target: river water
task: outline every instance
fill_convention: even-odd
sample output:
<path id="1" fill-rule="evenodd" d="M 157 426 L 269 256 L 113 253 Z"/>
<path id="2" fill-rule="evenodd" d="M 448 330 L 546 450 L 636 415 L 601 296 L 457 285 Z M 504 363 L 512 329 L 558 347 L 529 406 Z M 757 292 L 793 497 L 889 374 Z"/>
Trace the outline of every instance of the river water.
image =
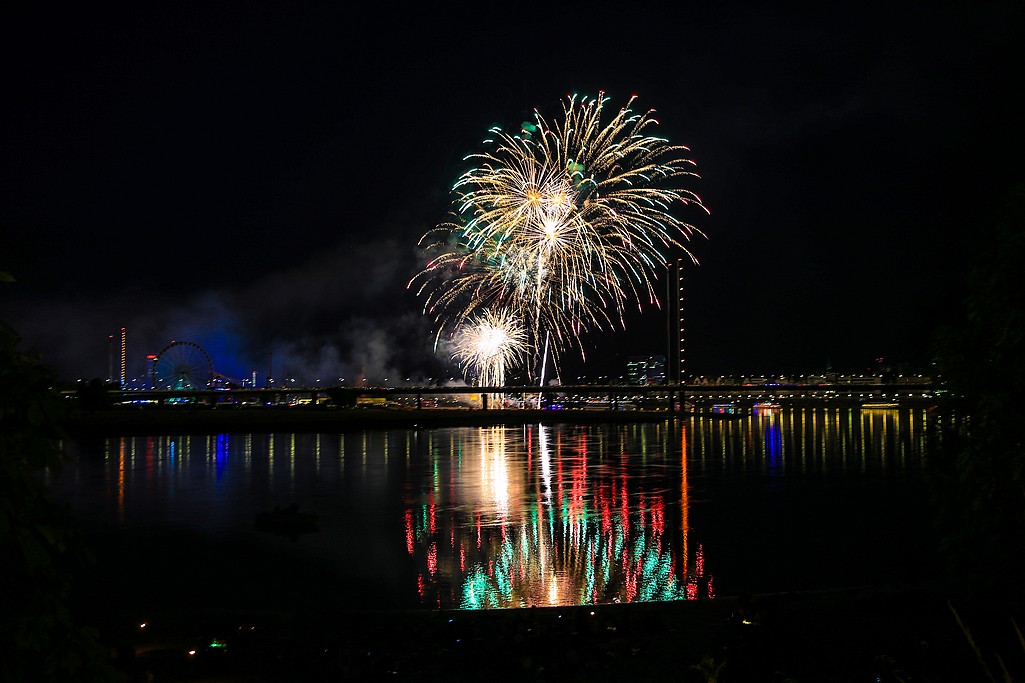
<path id="1" fill-rule="evenodd" d="M 238 434 L 131 437 L 65 444 L 72 463 L 48 480 L 56 497 L 71 507 L 98 560 L 91 585 L 98 599 L 153 609 L 182 608 L 275 610 L 292 608 L 473 609 L 712 598 L 738 594 L 904 584 L 920 580 L 929 573 L 934 545 L 925 480 L 927 414 L 923 408 L 856 409 L 846 408 L 770 408 L 742 416 L 697 416 L 673 423 L 589 425 L 564 424 L 351 432 L 342 434 Z M 280 524 L 261 529 L 256 520 L 267 513 Z"/>

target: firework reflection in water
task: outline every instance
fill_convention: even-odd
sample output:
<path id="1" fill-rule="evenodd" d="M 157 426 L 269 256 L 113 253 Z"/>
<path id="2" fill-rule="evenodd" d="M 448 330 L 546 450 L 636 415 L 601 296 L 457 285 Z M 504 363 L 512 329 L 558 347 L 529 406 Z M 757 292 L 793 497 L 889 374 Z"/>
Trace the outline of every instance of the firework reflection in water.
<path id="1" fill-rule="evenodd" d="M 668 462 L 683 463 L 670 440 L 677 435 L 665 430 L 651 441 L 650 468 L 638 468 L 636 456 L 619 453 L 619 436 L 605 428 L 570 430 L 539 425 L 523 428 L 491 427 L 476 429 L 476 438 L 466 438 L 455 453 L 446 445 L 444 434 L 429 446 L 429 470 L 437 473 L 437 487 L 406 499 L 406 551 L 418 567 L 417 590 L 425 607 L 476 609 L 709 599 L 715 596 L 714 581 L 700 544 L 690 544 L 686 473 L 666 467 Z M 668 477 L 679 477 L 679 488 Z"/>

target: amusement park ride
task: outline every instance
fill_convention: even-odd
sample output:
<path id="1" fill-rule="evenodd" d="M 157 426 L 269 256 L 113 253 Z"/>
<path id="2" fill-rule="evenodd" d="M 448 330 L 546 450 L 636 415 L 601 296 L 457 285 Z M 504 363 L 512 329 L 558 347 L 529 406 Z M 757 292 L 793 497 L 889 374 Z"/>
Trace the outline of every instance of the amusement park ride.
<path id="1" fill-rule="evenodd" d="M 156 355 L 147 357 L 151 362 L 150 375 L 152 389 L 158 389 L 180 391 L 185 390 L 202 390 L 216 388 L 233 388 L 237 386 L 235 382 L 215 371 L 212 360 L 207 352 L 198 344 L 186 341 L 173 341 Z"/>

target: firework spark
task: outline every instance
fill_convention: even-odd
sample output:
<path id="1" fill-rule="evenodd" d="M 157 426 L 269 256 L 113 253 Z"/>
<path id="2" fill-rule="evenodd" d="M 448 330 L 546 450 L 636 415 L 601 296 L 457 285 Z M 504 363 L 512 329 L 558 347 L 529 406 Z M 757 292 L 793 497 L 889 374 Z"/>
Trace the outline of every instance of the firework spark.
<path id="1" fill-rule="evenodd" d="M 455 339 L 454 355 L 468 379 L 476 377 L 478 386 L 504 386 L 506 369 L 512 367 L 520 360 L 527 350 L 527 335 L 525 329 L 506 311 L 495 312 L 487 311 L 477 318 L 465 322 L 460 326 Z"/>
<path id="2" fill-rule="evenodd" d="M 601 120 L 607 100 L 603 92 L 596 98 L 567 97 L 561 118 L 551 124 L 538 112 L 514 134 L 494 128 L 486 151 L 466 157 L 477 164 L 454 183 L 455 218 L 427 233 L 420 244 L 436 256 L 409 282 L 425 300 L 425 312 L 434 315 L 440 333 L 449 324 L 456 326 L 483 309 L 507 311 L 526 325 L 530 347 L 539 350 L 549 336 L 557 352 L 576 344 L 583 354 L 582 332 L 623 326 L 627 305 L 659 304 L 654 285 L 672 250 L 681 250 L 697 262 L 685 244 L 700 230 L 671 213 L 679 205 L 693 205 L 706 210 L 698 196 L 680 184 L 696 176 L 686 148 L 647 133 L 657 122 L 650 111 L 642 115 L 630 110 L 634 97 L 606 123 Z"/>

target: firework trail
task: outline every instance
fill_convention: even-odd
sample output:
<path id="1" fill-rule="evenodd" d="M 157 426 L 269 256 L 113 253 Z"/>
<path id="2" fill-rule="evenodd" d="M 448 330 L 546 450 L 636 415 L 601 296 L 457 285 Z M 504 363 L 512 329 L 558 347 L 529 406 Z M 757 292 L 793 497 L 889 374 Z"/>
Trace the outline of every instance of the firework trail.
<path id="1" fill-rule="evenodd" d="M 524 325 L 535 356 L 550 340 L 557 353 L 574 344 L 585 354 L 582 338 L 585 331 L 625 327 L 624 316 L 627 305 L 659 304 L 654 285 L 672 250 L 681 250 L 697 262 L 685 244 L 700 231 L 672 214 L 677 205 L 693 205 L 707 211 L 698 196 L 681 184 L 696 176 L 686 148 L 647 133 L 657 122 L 650 111 L 642 115 L 630 110 L 634 97 L 606 123 L 601 120 L 607 99 L 603 92 L 596 98 L 566 97 L 561 117 L 550 124 L 539 112 L 514 135 L 494 128 L 483 152 L 466 157 L 476 165 L 456 180 L 454 218 L 424 235 L 420 244 L 434 257 L 408 284 L 425 298 L 424 312 L 435 317 L 439 338 L 446 328 L 455 328 L 481 310 L 505 311 Z"/>

